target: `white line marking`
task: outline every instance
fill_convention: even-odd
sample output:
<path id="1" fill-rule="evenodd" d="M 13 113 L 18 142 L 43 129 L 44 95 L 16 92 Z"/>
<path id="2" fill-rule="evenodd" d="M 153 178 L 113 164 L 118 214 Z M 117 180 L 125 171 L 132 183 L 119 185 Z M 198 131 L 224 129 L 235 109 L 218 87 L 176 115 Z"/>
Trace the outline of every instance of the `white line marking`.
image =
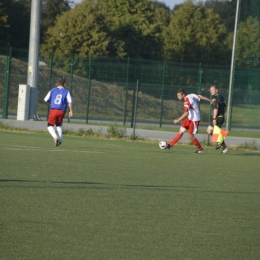
<path id="1" fill-rule="evenodd" d="M 0 147 L 1 150 L 5 150 L 22 151 L 26 150 L 29 151 L 47 152 L 71 152 L 88 153 L 99 154 L 103 154 L 104 152 L 95 151 L 79 150 L 60 149 L 59 148 L 55 149 L 53 149 L 39 147 L 21 146 L 19 145 L 5 145 L 8 147 Z M 14 147 L 9 147 L 12 146 Z"/>

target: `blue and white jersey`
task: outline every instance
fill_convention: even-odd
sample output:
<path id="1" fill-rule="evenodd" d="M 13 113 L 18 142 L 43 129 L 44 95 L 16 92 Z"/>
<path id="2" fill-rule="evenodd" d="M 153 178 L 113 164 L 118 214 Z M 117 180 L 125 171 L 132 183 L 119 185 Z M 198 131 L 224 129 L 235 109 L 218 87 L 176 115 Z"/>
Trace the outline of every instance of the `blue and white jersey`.
<path id="1" fill-rule="evenodd" d="M 43 100 L 49 103 L 50 103 L 50 109 L 55 109 L 59 110 L 66 111 L 67 109 L 68 104 L 73 102 L 73 99 L 69 91 L 66 89 L 62 87 L 56 87 L 52 89 L 51 89 Z"/>

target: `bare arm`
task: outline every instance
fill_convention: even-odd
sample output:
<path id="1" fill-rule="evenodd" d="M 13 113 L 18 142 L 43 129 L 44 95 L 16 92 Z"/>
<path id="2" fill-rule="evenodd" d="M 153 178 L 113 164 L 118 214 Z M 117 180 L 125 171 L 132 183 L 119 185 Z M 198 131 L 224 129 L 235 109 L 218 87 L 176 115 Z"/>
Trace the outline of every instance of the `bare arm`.
<path id="1" fill-rule="evenodd" d="M 204 96 L 198 95 L 199 98 L 203 100 L 211 102 L 212 100 Z"/>
<path id="2" fill-rule="evenodd" d="M 69 118 L 73 116 L 73 107 L 72 103 L 73 102 L 69 103 L 69 107 L 70 111 L 69 114 Z"/>
<path id="3" fill-rule="evenodd" d="M 184 112 L 182 116 L 177 119 L 173 120 L 173 121 L 175 124 L 182 120 L 183 119 L 188 116 L 189 113 L 188 112 Z"/>

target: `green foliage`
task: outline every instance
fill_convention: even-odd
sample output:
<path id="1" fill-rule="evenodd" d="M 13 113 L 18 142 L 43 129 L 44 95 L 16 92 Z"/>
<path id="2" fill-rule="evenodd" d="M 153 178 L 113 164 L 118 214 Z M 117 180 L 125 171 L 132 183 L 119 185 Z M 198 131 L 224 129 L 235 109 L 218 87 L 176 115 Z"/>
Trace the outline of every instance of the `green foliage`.
<path id="1" fill-rule="evenodd" d="M 1 9 L 4 14 L 2 17 L 4 21 L 4 25 L 0 31 L 3 36 L 1 34 L 1 39 L 0 43 L 2 47 L 10 46 L 18 48 L 28 48 L 29 33 L 30 19 L 30 9 L 29 0 L 17 0 L 19 1 L 11 0 L 2 0 L 0 8 L 0 18 L 1 16 Z M 1 24 L 1 19 L 0 22 Z"/>
<path id="2" fill-rule="evenodd" d="M 239 25 L 237 37 L 236 59 L 241 60 L 256 60 L 260 61 L 260 21 L 256 18 L 249 16 L 245 22 L 241 22 Z"/>
<path id="3" fill-rule="evenodd" d="M 114 138 L 118 139 L 125 138 L 126 136 L 126 126 L 123 126 L 116 123 L 113 123 L 108 126 L 106 133 L 104 131 L 102 128 L 99 128 L 99 129 L 95 131 L 91 128 L 87 130 L 85 130 L 82 128 L 81 128 L 76 132 L 74 132 L 70 130 L 64 130 L 63 133 L 65 135 L 71 135 L 85 137 L 89 137 L 108 138 Z M 0 128 L 1 130 L 1 126 L 0 124 Z"/>
<path id="4" fill-rule="evenodd" d="M 5 8 L 4 8 L 2 3 L 0 3 L 0 45 L 3 46 L 8 46 L 9 41 L 10 37 L 9 33 L 7 31 L 8 25 L 7 20 L 8 22 L 8 14 L 7 16 L 6 12 Z"/>
<path id="5" fill-rule="evenodd" d="M 236 10 L 236 1 L 232 0 L 233 1 L 214 0 L 207 0 L 204 5 L 205 7 L 213 9 L 213 11 L 214 13 L 219 15 L 221 21 L 225 26 L 227 29 L 227 30 L 229 33 L 234 31 L 234 26 Z"/>
<path id="6" fill-rule="evenodd" d="M 175 11 L 173 12 L 170 24 L 165 36 L 165 55 L 171 59 L 177 61 L 193 62 L 196 63 L 200 62 L 207 63 L 215 63 L 217 59 L 221 63 L 225 63 L 224 55 L 226 54 L 226 47 L 224 43 L 227 36 L 226 28 L 221 22 L 219 16 L 213 12 L 214 11 L 203 6 L 201 2 L 197 3 L 191 0 L 188 0 Z"/>
<path id="7" fill-rule="evenodd" d="M 107 133 L 108 137 L 118 138 L 122 138 L 126 136 L 126 127 L 124 126 L 119 125 L 116 123 L 114 123 L 110 125 L 109 126 L 107 130 Z"/>
<path id="8" fill-rule="evenodd" d="M 124 56 L 128 56 L 134 58 L 148 58 L 152 59 L 161 58 L 162 50 L 161 26 L 156 17 L 154 6 L 147 0 L 128 0 L 127 2 L 124 0 L 99 0 L 98 2 L 102 7 L 109 21 L 109 26 L 111 30 L 111 37 L 116 40 L 124 43 L 123 47 L 125 54 Z"/>
<path id="9" fill-rule="evenodd" d="M 256 141 L 254 140 L 251 142 L 247 142 L 247 141 L 237 147 L 237 149 L 241 149 L 252 150 L 256 150 L 260 149 L 260 147 L 258 147 Z"/>
<path id="10" fill-rule="evenodd" d="M 42 0 L 41 17 L 41 30 L 42 40 L 49 27 L 53 26 L 55 24 L 55 20 L 58 16 L 65 12 L 69 11 L 71 9 L 70 5 L 72 2 L 73 1 L 65 0 Z"/>
<path id="11" fill-rule="evenodd" d="M 54 27 L 49 28 L 45 42 L 42 46 L 42 50 L 57 50 L 56 55 L 63 56 L 67 53 L 77 53 L 83 55 L 107 56 L 112 55 L 122 55 L 120 43 L 113 42 L 113 41 L 109 35 L 109 29 L 104 12 L 101 10 L 97 4 L 90 0 L 85 0 L 82 4 L 78 5 L 69 12 L 63 14 L 58 18 Z"/>

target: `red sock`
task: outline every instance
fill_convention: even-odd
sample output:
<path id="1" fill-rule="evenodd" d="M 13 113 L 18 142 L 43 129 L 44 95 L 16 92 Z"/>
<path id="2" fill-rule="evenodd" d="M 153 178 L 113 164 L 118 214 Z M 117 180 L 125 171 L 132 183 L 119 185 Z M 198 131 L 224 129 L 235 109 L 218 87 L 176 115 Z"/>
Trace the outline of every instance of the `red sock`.
<path id="1" fill-rule="evenodd" d="M 197 147 L 198 150 L 202 150 L 203 149 L 200 144 L 198 140 L 194 137 L 192 139 L 193 144 Z"/>
<path id="2" fill-rule="evenodd" d="M 175 143 L 179 141 L 183 135 L 183 133 L 179 133 L 170 141 L 169 145 L 172 147 Z"/>

